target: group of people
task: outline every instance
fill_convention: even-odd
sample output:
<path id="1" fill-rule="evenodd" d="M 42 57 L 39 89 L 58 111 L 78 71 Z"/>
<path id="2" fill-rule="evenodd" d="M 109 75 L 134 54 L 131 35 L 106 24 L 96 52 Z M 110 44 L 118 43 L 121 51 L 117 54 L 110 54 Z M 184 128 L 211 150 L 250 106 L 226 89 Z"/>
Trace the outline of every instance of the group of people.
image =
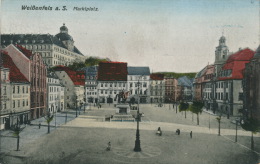
<path id="1" fill-rule="evenodd" d="M 160 127 L 158 127 L 158 129 L 156 133 L 157 135 L 161 136 L 162 135 L 162 131 Z M 177 129 L 176 132 L 177 135 L 180 135 L 180 129 Z M 190 138 L 192 138 L 192 130 L 190 133 Z"/>
<path id="2" fill-rule="evenodd" d="M 94 103 L 94 107 L 97 106 L 99 110 L 100 107 L 101 109 L 101 104 L 99 103 Z"/>

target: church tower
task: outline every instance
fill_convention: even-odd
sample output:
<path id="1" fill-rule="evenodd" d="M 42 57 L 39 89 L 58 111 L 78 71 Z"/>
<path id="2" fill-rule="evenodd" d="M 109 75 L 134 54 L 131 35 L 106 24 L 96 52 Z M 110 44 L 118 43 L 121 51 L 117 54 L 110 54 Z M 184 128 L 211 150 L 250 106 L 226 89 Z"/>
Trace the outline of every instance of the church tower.
<path id="1" fill-rule="evenodd" d="M 218 78 L 219 71 L 220 71 L 222 66 L 226 61 L 228 57 L 229 51 L 228 47 L 226 45 L 226 38 L 222 35 L 219 40 L 219 45 L 220 46 L 216 47 L 215 54 L 215 63 L 214 61 L 215 69 L 215 73 Z"/>

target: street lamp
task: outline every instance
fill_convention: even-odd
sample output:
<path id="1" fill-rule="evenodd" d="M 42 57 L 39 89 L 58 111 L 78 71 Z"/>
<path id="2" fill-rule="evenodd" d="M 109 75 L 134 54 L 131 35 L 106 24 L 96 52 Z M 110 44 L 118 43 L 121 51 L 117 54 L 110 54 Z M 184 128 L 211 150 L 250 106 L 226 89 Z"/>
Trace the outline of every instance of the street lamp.
<path id="1" fill-rule="evenodd" d="M 238 123 L 239 119 L 237 117 L 236 122 L 236 133 L 235 142 L 237 142 L 237 131 Z"/>
<path id="2" fill-rule="evenodd" d="M 144 75 L 141 75 L 138 80 L 138 102 L 137 106 L 138 104 L 137 109 L 137 124 L 136 137 L 134 150 L 135 152 L 139 152 L 141 151 L 140 138 L 139 128 L 140 114 L 139 109 L 140 93 L 140 78 Z"/>
<path id="3" fill-rule="evenodd" d="M 77 95 L 76 97 L 76 117 L 78 117 L 77 108 L 77 104 L 78 100 L 77 99 Z"/>

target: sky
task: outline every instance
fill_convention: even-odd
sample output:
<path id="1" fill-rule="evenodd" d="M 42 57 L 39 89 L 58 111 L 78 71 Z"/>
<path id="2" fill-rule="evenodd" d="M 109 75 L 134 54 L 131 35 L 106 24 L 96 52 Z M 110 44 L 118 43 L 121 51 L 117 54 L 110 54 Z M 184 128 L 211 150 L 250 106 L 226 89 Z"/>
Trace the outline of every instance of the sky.
<path id="1" fill-rule="evenodd" d="M 86 56 L 95 56 L 103 58 L 109 58 L 113 61 L 127 62 L 129 66 L 149 66 L 151 72 L 198 72 L 209 63 L 210 64 L 214 63 L 215 54 L 215 50 L 218 45 L 219 38 L 223 35 L 226 37 L 226 42 L 230 52 L 236 52 L 240 48 L 244 48 L 248 47 L 254 51 L 259 46 L 260 10 L 260 4 L 259 0 L 75 0 L 71 1 L 65 0 L 22 0 L 1 0 L 1 33 L 6 34 L 12 33 L 17 34 L 44 34 L 48 33 L 54 35 L 59 34 L 59 28 L 65 23 L 69 30 L 69 34 L 73 37 L 75 46 Z M 48 7 L 52 7 L 52 10 L 22 10 L 23 5 L 40 7 L 44 6 Z M 98 11 L 81 11 L 73 10 L 75 7 L 98 8 Z M 61 10 L 63 6 L 66 6 L 66 11 Z M 60 8 L 57 12 L 56 7 Z"/>

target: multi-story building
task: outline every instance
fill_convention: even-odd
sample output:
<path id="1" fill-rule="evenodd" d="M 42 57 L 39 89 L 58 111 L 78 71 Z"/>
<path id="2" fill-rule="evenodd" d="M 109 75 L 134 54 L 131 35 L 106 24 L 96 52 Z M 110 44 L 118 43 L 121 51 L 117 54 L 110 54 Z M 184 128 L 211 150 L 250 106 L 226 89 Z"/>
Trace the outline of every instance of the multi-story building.
<path id="1" fill-rule="evenodd" d="M 57 112 L 64 111 L 64 89 L 65 87 L 61 84 L 59 79 L 57 75 L 53 72 L 49 72 L 47 76 L 47 90 L 48 88 L 47 97 L 47 103 L 48 111 L 51 113 L 55 113 Z"/>
<path id="2" fill-rule="evenodd" d="M 97 95 L 97 84 L 98 86 L 97 80 L 98 66 L 89 66 L 91 67 L 87 67 L 83 69 L 85 72 L 85 89 L 86 99 L 87 103 L 97 103 L 98 98 Z"/>
<path id="3" fill-rule="evenodd" d="M 98 74 L 98 83 L 97 90 L 98 102 L 101 103 L 111 103 L 115 104 L 117 103 L 116 96 L 118 94 L 122 91 L 127 92 L 127 63 L 121 62 L 101 62 L 99 63 Z"/>
<path id="4" fill-rule="evenodd" d="M 60 79 L 60 83 L 65 87 L 64 90 L 64 103 L 65 101 L 64 107 L 67 109 L 73 109 L 77 110 L 81 108 L 82 108 L 85 103 L 85 87 L 84 89 L 85 81 L 85 75 L 84 71 L 74 71 L 67 67 L 63 66 L 56 66 L 54 69 L 55 73 L 58 77 Z"/>
<path id="5" fill-rule="evenodd" d="M 204 100 L 202 98 L 202 79 L 204 78 L 202 78 L 205 73 L 207 69 L 207 65 L 206 67 L 204 67 L 201 71 L 196 74 L 193 84 L 193 100 L 196 101 L 200 101 Z"/>
<path id="6" fill-rule="evenodd" d="M 3 61 L 3 64 L 1 68 L 0 66 L 1 76 L 1 98 L 0 121 L 0 130 L 3 129 L 8 129 L 13 126 L 13 125 L 18 123 L 21 124 L 25 123 L 29 120 L 30 116 L 30 84 L 26 77 L 24 76 L 16 66 L 12 59 L 8 54 L 7 52 L 1 52 L 1 56 Z"/>
<path id="7" fill-rule="evenodd" d="M 244 96 L 244 110 L 241 111 L 245 117 L 252 117 L 257 119 L 260 121 L 260 75 L 260 46 L 259 46 L 256 51 L 253 58 L 251 59 L 250 63 L 247 63 L 246 66 L 244 74 L 243 88 Z"/>
<path id="8" fill-rule="evenodd" d="M 225 113 L 229 116 L 230 115 L 238 115 L 239 111 L 243 109 L 243 90 L 242 79 L 244 78 L 243 73 L 244 72 L 246 63 L 249 63 L 250 61 L 253 57 L 255 52 L 249 49 L 250 48 L 247 48 L 243 49 L 239 49 L 239 51 L 229 56 L 228 60 L 227 61 L 219 73 L 218 80 L 216 83 L 216 95 L 217 108 L 221 113 Z"/>
<path id="9" fill-rule="evenodd" d="M 215 66 L 213 65 L 208 65 L 205 67 L 205 71 L 204 73 L 201 77 L 202 83 L 201 81 L 202 93 L 202 99 L 204 103 L 204 105 L 207 110 L 209 109 L 213 109 L 213 105 L 215 101 L 214 99 L 215 95 L 214 97 L 215 90 L 214 86 L 215 86 L 214 80 Z"/>
<path id="10" fill-rule="evenodd" d="M 127 91 L 131 92 L 130 93 L 130 97 L 135 99 L 136 102 L 138 102 L 138 94 L 139 96 L 139 103 L 146 103 L 150 102 L 150 87 L 149 89 L 150 83 L 150 71 L 149 67 L 127 67 L 128 71 L 127 80 Z M 138 89 L 139 87 L 139 91 L 138 93 Z"/>
<path id="11" fill-rule="evenodd" d="M 154 103 L 161 103 L 165 102 L 165 87 L 164 74 L 154 73 L 150 75 L 150 97 L 151 101 L 149 102 Z"/>
<path id="12" fill-rule="evenodd" d="M 178 100 L 187 101 L 191 101 L 192 99 L 193 82 L 193 79 L 191 79 L 186 76 L 183 76 L 177 79 L 178 83 L 177 93 L 180 89 L 181 94 L 178 96 L 177 97 Z"/>
<path id="13" fill-rule="evenodd" d="M 60 33 L 59 33 L 54 36 L 49 34 L 2 34 L 1 37 L 1 44 L 4 48 L 11 44 L 17 44 L 21 45 L 27 49 L 32 51 L 33 53 L 37 52 L 38 53 L 42 56 L 44 62 L 48 67 L 52 67 L 58 65 L 67 65 L 71 64 L 76 61 L 83 61 L 87 58 L 76 48 L 78 47 L 74 46 L 74 42 L 73 38 L 69 35 L 68 30 L 64 23 L 60 28 Z"/>
<path id="14" fill-rule="evenodd" d="M 4 50 L 8 52 L 8 54 L 12 59 L 17 67 L 26 78 L 31 84 L 30 90 L 31 100 L 30 99 L 31 114 L 30 118 L 33 119 L 38 118 L 42 116 L 46 113 L 46 86 L 47 88 L 46 82 L 46 78 L 47 72 L 46 67 L 40 54 L 36 53 L 33 54 L 31 51 L 19 45 L 14 45 L 10 44 L 12 45 L 7 46 Z"/>
<path id="15" fill-rule="evenodd" d="M 175 95 L 175 91 L 177 88 L 177 84 L 178 82 L 176 78 L 174 78 L 166 77 L 165 80 L 165 102 L 172 102 L 176 101 Z"/>

